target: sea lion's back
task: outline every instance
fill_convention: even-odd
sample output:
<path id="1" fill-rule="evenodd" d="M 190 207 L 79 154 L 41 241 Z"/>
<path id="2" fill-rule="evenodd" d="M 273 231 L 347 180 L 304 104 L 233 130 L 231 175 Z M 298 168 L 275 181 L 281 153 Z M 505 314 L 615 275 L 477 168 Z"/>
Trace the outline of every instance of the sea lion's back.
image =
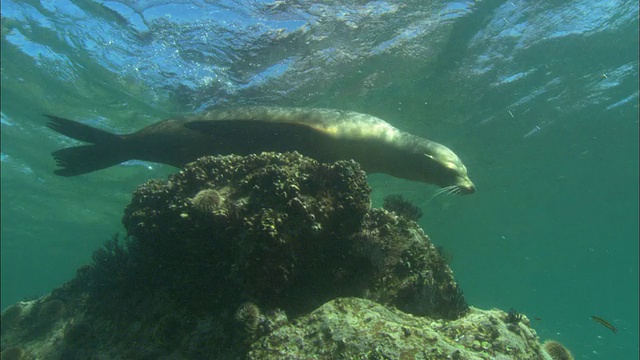
<path id="1" fill-rule="evenodd" d="M 213 110 L 198 116 L 193 120 L 220 121 L 229 121 L 234 120 L 268 122 L 305 126 L 335 138 L 386 138 L 398 136 L 399 131 L 384 120 L 370 115 L 352 111 L 321 108 L 289 108 L 253 106 L 251 107 L 243 107 L 226 110 Z"/>

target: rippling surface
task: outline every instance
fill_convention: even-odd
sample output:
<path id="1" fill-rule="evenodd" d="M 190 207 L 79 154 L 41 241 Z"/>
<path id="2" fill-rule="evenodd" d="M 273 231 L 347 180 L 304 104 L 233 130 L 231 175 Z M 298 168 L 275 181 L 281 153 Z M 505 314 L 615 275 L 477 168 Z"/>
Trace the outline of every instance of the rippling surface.
<path id="1" fill-rule="evenodd" d="M 117 132 L 128 133 L 173 114 L 194 113 L 213 106 L 248 104 L 335 107 L 378 115 L 400 128 L 451 146 L 466 164 L 479 192 L 469 197 L 432 197 L 436 188 L 379 175 L 371 176 L 375 206 L 387 194 L 402 193 L 421 206 L 427 215 L 421 224 L 434 241 L 454 253 L 453 270 L 471 304 L 481 307 L 513 308 L 539 320 L 533 324 L 542 339 L 553 338 L 567 344 L 578 359 L 637 358 L 638 352 L 638 1 L 349 1 L 149 1 L 8 1 L 2 1 L 2 308 L 25 297 L 43 294 L 72 277 L 77 266 L 90 260 L 91 252 L 113 233 L 121 230 L 120 217 L 134 187 L 147 179 L 164 176 L 175 169 L 165 166 L 136 162 L 75 178 L 55 178 L 50 152 L 73 142 L 45 129 L 42 114 L 56 114 Z M 588 316 L 603 316 L 622 329 L 615 337 L 595 325 Z"/>

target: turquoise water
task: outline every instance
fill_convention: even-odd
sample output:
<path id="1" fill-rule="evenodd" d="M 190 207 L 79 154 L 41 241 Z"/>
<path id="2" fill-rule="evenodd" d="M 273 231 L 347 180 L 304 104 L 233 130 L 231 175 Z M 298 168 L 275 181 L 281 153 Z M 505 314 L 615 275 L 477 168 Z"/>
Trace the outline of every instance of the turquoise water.
<path id="1" fill-rule="evenodd" d="M 470 304 L 482 308 L 514 308 L 530 317 L 541 339 L 553 338 L 565 344 L 578 359 L 636 359 L 638 355 L 638 1 L 590 1 L 488 1 L 476 2 L 371 1 L 345 7 L 337 2 L 232 2 L 89 2 L 2 1 L 2 309 L 23 299 L 41 296 L 73 277 L 78 266 L 90 261 L 91 253 L 115 232 L 122 232 L 121 213 L 136 186 L 149 178 L 166 176 L 175 168 L 135 162 L 75 178 L 54 177 L 55 164 L 48 153 L 73 143 L 45 128 L 43 113 L 60 115 L 117 132 L 128 133 L 171 115 L 196 112 L 215 105 L 244 104 L 333 107 L 364 112 L 381 117 L 399 128 L 448 145 L 462 158 L 478 191 L 466 197 L 433 197 L 436 187 L 372 174 L 373 204 L 379 207 L 385 195 L 399 193 L 413 200 L 426 213 L 420 222 L 433 241 L 453 254 L 452 268 Z M 615 335 L 589 318 L 593 314 L 609 320 L 620 330 Z"/>

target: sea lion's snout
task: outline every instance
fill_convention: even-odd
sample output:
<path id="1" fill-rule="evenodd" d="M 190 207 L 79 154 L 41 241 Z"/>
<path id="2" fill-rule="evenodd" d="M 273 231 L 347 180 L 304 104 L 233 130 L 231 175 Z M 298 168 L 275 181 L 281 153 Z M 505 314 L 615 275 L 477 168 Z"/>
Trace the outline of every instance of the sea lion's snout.
<path id="1" fill-rule="evenodd" d="M 456 190 L 451 192 L 462 195 L 466 195 L 475 193 L 476 189 L 473 183 L 465 173 L 465 176 L 458 176 L 451 186 L 450 187 Z"/>
<path id="2" fill-rule="evenodd" d="M 455 153 L 443 145 L 431 143 L 432 150 L 431 154 L 426 153 L 424 158 L 427 160 L 424 167 L 429 169 L 427 182 L 433 183 L 439 185 L 445 193 L 466 195 L 476 192 L 475 186 L 468 176 L 466 167 Z"/>
<path id="3" fill-rule="evenodd" d="M 473 184 L 469 184 L 469 185 L 460 186 L 460 194 L 470 194 L 475 193 L 476 190 L 474 185 Z"/>

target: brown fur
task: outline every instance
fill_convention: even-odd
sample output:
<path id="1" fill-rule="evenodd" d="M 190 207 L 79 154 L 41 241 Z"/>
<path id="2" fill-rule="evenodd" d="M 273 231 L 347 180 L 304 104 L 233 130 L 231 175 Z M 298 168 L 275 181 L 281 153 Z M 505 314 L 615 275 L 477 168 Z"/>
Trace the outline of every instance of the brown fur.
<path id="1" fill-rule="evenodd" d="M 180 167 L 202 156 L 233 154 L 244 155 L 266 151 L 280 152 L 297 151 L 307 156 L 326 162 L 348 159 L 356 160 L 368 173 L 386 173 L 396 177 L 433 184 L 443 187 L 451 187 L 452 192 L 466 194 L 474 192 L 475 188 L 458 156 L 445 146 L 423 138 L 400 131 L 379 118 L 355 112 L 328 109 L 287 108 L 269 107 L 248 107 L 228 110 L 213 111 L 197 116 L 179 119 L 168 119 L 149 126 L 129 135 L 117 135 L 69 120 L 53 116 L 47 126 L 62 134 L 91 144 L 57 150 L 53 155 L 61 169 L 56 170 L 56 174 L 64 176 L 75 176 L 112 166 L 124 161 L 134 159 L 162 163 Z"/>

